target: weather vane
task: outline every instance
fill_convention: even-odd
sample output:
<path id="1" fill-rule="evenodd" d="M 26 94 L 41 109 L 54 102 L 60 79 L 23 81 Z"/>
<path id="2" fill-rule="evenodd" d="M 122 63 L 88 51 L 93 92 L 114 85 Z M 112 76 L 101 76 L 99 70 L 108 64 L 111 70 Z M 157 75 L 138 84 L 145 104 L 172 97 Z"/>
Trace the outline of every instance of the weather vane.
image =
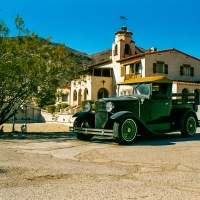
<path id="1" fill-rule="evenodd" d="M 125 26 L 125 21 L 128 20 L 125 16 L 120 16 L 120 20 L 124 21 L 123 22 L 123 26 Z"/>

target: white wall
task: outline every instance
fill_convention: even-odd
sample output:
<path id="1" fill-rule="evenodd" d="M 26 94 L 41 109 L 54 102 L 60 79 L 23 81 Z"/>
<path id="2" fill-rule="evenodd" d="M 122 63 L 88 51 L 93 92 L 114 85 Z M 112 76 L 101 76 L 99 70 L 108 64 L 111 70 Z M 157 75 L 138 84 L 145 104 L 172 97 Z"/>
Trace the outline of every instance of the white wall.
<path id="1" fill-rule="evenodd" d="M 168 73 L 166 76 L 173 79 L 174 80 L 186 81 L 190 82 L 200 81 L 200 61 L 199 61 L 196 59 L 185 55 L 176 51 L 169 51 L 167 52 L 161 52 L 163 53 L 158 52 L 154 54 L 146 55 L 145 56 L 145 76 L 160 75 L 164 75 L 166 74 L 158 74 L 160 73 L 153 74 L 153 63 L 156 63 L 156 61 L 161 61 L 168 65 Z M 184 65 L 182 64 L 187 64 L 192 66 L 190 67 L 194 67 L 194 76 L 181 76 L 180 73 L 180 66 Z"/>

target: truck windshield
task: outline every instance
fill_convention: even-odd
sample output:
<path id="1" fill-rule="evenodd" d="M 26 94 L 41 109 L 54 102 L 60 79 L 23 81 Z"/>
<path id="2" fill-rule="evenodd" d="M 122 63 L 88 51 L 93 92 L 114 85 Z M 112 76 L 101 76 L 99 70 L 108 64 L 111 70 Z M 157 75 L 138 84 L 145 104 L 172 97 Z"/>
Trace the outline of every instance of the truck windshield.
<path id="1" fill-rule="evenodd" d="M 151 84 L 149 83 L 139 83 L 141 84 L 136 84 L 122 85 L 118 85 L 118 96 L 136 95 L 143 95 L 150 96 L 151 86 Z"/>

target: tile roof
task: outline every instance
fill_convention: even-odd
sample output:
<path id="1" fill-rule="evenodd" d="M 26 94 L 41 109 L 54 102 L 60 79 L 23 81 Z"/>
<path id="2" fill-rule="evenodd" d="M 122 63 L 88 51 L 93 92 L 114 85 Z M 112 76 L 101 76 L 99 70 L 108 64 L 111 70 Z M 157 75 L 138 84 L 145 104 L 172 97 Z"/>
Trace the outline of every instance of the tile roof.
<path id="1" fill-rule="evenodd" d="M 141 53 L 127 57 L 120 60 L 117 60 L 117 62 L 122 62 L 127 61 L 132 59 L 137 58 L 145 57 L 146 55 L 157 54 L 167 52 L 176 52 L 184 55 L 197 60 L 200 61 L 200 59 L 199 59 L 195 57 L 185 53 L 181 51 L 177 50 L 174 48 L 164 50 L 156 51 L 145 51 L 144 49 L 137 47 L 137 48 Z M 85 68 L 87 69 L 97 66 L 111 62 L 112 62 L 112 60 L 110 57 L 109 59 L 93 64 Z"/>
<path id="2" fill-rule="evenodd" d="M 186 85 L 195 86 L 200 86 L 200 83 L 194 82 L 185 82 L 177 81 L 173 81 L 174 84 Z"/>
<path id="3" fill-rule="evenodd" d="M 174 51 L 182 54 L 197 60 L 200 61 L 200 59 L 197 58 L 185 53 L 175 49 L 176 48 L 173 48 L 164 50 L 156 51 L 149 51 L 139 54 L 138 54 L 131 56 L 127 57 L 117 61 L 117 62 L 121 62 L 129 60 L 135 58 L 144 57 L 146 55 L 157 54 L 167 52 Z"/>
<path id="4" fill-rule="evenodd" d="M 57 87 L 60 89 L 70 89 L 71 88 L 71 84 L 68 84 L 63 86 Z"/>

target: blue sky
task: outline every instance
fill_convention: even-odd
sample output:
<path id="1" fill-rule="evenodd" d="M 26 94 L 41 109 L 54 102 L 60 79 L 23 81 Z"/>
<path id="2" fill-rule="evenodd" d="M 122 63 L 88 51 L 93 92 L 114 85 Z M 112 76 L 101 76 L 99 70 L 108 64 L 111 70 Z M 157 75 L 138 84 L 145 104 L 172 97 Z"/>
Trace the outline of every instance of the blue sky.
<path id="1" fill-rule="evenodd" d="M 88 54 L 93 54 L 111 48 L 113 42 L 115 37 L 114 33 L 121 29 L 123 22 L 119 16 L 126 16 L 125 24 L 129 30 L 133 32 L 133 38 L 137 46 L 148 49 L 155 46 L 159 50 L 175 48 L 200 59 L 200 0 L 145 0 L 141 1 L 135 0 L 0 0 L 0 19 L 3 19 L 10 30 L 10 36 L 17 35 L 14 23 L 15 16 L 19 14 L 23 19 L 27 28 L 32 32 L 34 32 L 40 36 L 46 38 L 50 36 L 52 42 L 63 43 L 67 46 Z"/>

